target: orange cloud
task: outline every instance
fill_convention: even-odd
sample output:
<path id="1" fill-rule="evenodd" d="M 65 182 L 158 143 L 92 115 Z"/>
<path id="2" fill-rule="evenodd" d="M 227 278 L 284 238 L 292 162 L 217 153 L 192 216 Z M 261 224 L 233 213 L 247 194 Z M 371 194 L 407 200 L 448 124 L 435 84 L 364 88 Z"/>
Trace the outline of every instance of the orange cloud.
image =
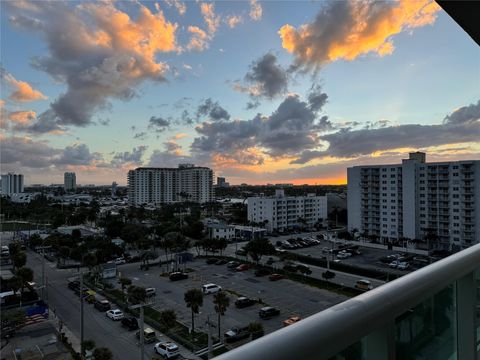
<path id="1" fill-rule="evenodd" d="M 137 66 L 132 66 L 131 77 L 136 78 L 142 76 L 145 72 L 150 73 L 163 73 L 166 69 L 166 64 L 156 62 L 155 55 L 159 52 L 169 52 L 179 50 L 176 44 L 176 39 L 175 35 L 178 25 L 167 21 L 162 11 L 157 6 L 157 13 L 152 13 L 146 6 L 141 6 L 139 10 L 139 14 L 136 20 L 132 20 L 127 13 L 122 12 L 113 6 L 113 3 L 90 3 L 80 5 L 79 8 L 88 11 L 97 24 L 98 28 L 93 34 L 88 34 L 91 43 L 93 42 L 97 46 L 101 46 L 109 48 L 122 53 L 134 53 L 141 61 L 142 69 Z"/>
<path id="2" fill-rule="evenodd" d="M 26 111 L 20 111 L 10 112 L 8 115 L 8 119 L 13 122 L 17 124 L 23 125 L 27 125 L 31 123 L 36 117 L 36 112 L 34 111 L 28 110 Z"/>
<path id="3" fill-rule="evenodd" d="M 237 25 L 242 23 L 243 21 L 243 20 L 242 16 L 236 15 L 232 15 L 227 17 L 226 22 L 230 28 L 235 28 Z"/>
<path id="4" fill-rule="evenodd" d="M 15 102 L 29 102 L 39 100 L 45 100 L 48 98 L 39 91 L 34 89 L 28 82 L 16 80 L 13 76 L 2 69 L 2 73 L 3 77 L 8 84 L 15 89 L 10 95 L 9 99 Z"/>
<path id="5" fill-rule="evenodd" d="M 283 48 L 295 56 L 296 65 L 300 67 L 312 67 L 316 68 L 326 63 L 342 59 L 350 61 L 355 59 L 359 56 L 371 52 L 383 56 L 391 54 L 394 49 L 391 37 L 403 31 L 431 24 L 435 21 L 437 12 L 441 9 L 433 0 L 402 0 L 378 3 L 357 1 L 343 1 L 333 2 L 330 6 L 323 8 L 314 21 L 296 28 L 288 24 L 280 28 L 279 32 Z"/>
<path id="6" fill-rule="evenodd" d="M 202 51 L 208 48 L 209 44 L 210 37 L 208 35 L 205 31 L 196 26 L 189 26 L 187 30 L 192 34 L 192 36 L 188 44 L 187 45 L 187 49 L 190 50 Z"/>
<path id="7" fill-rule="evenodd" d="M 173 137 L 173 139 L 178 140 L 186 137 L 189 135 L 186 133 L 177 133 L 179 134 L 175 134 Z"/>
<path id="8" fill-rule="evenodd" d="M 220 24 L 220 16 L 216 15 L 214 9 L 214 3 L 201 3 L 200 8 L 202 14 L 204 18 L 204 20 L 207 25 L 209 35 L 211 36 L 215 34 Z"/>
<path id="9" fill-rule="evenodd" d="M 263 11 L 262 6 L 255 0 L 250 0 L 250 11 L 249 15 L 250 17 L 253 21 L 257 21 L 261 20 Z"/>

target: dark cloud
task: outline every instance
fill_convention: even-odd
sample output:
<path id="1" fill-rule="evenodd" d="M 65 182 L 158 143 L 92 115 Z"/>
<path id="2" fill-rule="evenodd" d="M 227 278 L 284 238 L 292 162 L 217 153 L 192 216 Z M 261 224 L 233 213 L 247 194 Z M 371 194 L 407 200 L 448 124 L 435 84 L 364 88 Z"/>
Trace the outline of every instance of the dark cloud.
<path id="1" fill-rule="evenodd" d="M 273 53 L 268 53 L 252 63 L 244 79 L 247 86 L 237 84 L 236 89 L 241 91 L 248 92 L 253 97 L 263 97 L 271 99 L 286 93 L 288 85 L 288 72 L 280 66 L 277 61 L 277 57 Z"/>
<path id="2" fill-rule="evenodd" d="M 318 85 L 312 85 L 312 86 L 309 93 L 307 97 L 310 108 L 313 111 L 317 111 L 321 110 L 326 103 L 328 99 L 328 95 L 325 93 L 323 93 L 321 87 Z"/>
<path id="3" fill-rule="evenodd" d="M 221 120 L 230 120 L 230 115 L 224 108 L 220 106 L 218 102 L 214 102 L 211 98 L 207 98 L 204 102 L 199 105 L 197 109 L 196 114 L 197 119 L 205 116 L 212 120 L 216 121 Z"/>
<path id="4" fill-rule="evenodd" d="M 477 142 L 480 137 L 480 100 L 477 104 L 461 107 L 446 117 L 441 125 L 427 125 L 413 124 L 394 126 L 387 126 L 388 123 L 382 122 L 382 127 L 369 127 L 357 130 L 342 129 L 337 132 L 321 136 L 321 140 L 328 142 L 328 149 L 323 151 L 306 149 L 293 163 L 303 164 L 313 159 L 330 156 L 345 158 L 371 154 L 377 151 L 393 150 L 406 147 L 421 148 L 458 143 Z"/>
<path id="5" fill-rule="evenodd" d="M 53 163 L 57 165 L 91 165 L 95 161 L 102 160 L 103 156 L 99 153 L 95 152 L 91 153 L 87 145 L 83 144 L 73 144 L 75 145 L 68 146 L 63 149 L 58 158 L 54 159 Z"/>
<path id="6" fill-rule="evenodd" d="M 2 139 L 1 144 L 0 158 L 2 165 L 15 165 L 16 167 L 35 168 L 45 168 L 56 167 L 62 168 L 69 165 L 91 165 L 96 162 L 102 160 L 102 155 L 96 152 L 92 153 L 86 144 L 75 144 L 68 146 L 64 149 L 53 148 L 45 141 L 38 141 L 22 137 L 7 137 Z"/>
<path id="7" fill-rule="evenodd" d="M 163 144 L 164 148 L 163 150 L 157 149 L 154 150 L 150 158 L 148 166 L 165 167 L 177 167 L 181 163 L 194 163 L 199 164 L 191 156 L 183 155 L 179 150 L 182 148 L 176 142 L 172 141 L 168 141 Z"/>
<path id="8" fill-rule="evenodd" d="M 236 120 L 229 122 L 205 122 L 196 127 L 196 130 L 201 136 L 194 139 L 191 147 L 193 153 L 214 153 L 225 157 L 229 157 L 241 163 L 262 163 L 263 155 L 253 150 L 253 148 L 263 148 L 266 153 L 271 156 L 279 156 L 297 154 L 303 150 L 315 148 L 318 144 L 319 133 L 331 128 L 331 124 L 326 116 L 317 119 L 317 111 L 313 111 L 308 103 L 301 101 L 299 97 L 293 95 L 287 97 L 270 116 L 263 116 L 259 114 L 250 120 Z"/>
<path id="9" fill-rule="evenodd" d="M 170 120 L 160 117 L 156 117 L 152 116 L 149 121 L 149 123 L 148 128 L 151 129 L 155 130 L 157 132 L 162 132 L 166 130 L 170 125 Z"/>
<path id="10" fill-rule="evenodd" d="M 175 39 L 176 25 L 168 22 L 160 11 L 153 13 L 146 7 L 139 5 L 138 18 L 134 19 L 115 7 L 115 3 L 102 2 L 90 3 L 48 2 L 35 2 L 27 7 L 23 6 L 21 2 L 9 2 L 7 7 L 10 14 L 10 21 L 14 26 L 37 34 L 44 39 L 49 53 L 45 56 L 34 58 L 31 63 L 35 68 L 48 74 L 57 81 L 67 85 L 66 91 L 51 103 L 50 109 L 39 117 L 40 123 L 32 130 L 38 132 L 54 128 L 62 128 L 70 125 L 83 127 L 92 123 L 92 117 L 97 111 L 108 109 L 112 99 L 127 101 L 136 96 L 137 87 L 146 81 L 164 82 L 168 66 L 164 63 L 156 61 L 156 53 L 176 50 Z M 122 15 L 126 22 L 114 22 Z"/>
<path id="11" fill-rule="evenodd" d="M 146 146 L 139 146 L 133 149 L 130 153 L 129 151 L 115 153 L 112 159 L 111 164 L 114 166 L 120 166 L 128 163 L 129 164 L 142 165 L 142 158 L 144 154 L 148 147 Z"/>
<path id="12" fill-rule="evenodd" d="M 136 133 L 133 138 L 139 140 L 145 140 L 147 137 L 147 133 L 145 132 L 139 132 L 141 133 Z"/>

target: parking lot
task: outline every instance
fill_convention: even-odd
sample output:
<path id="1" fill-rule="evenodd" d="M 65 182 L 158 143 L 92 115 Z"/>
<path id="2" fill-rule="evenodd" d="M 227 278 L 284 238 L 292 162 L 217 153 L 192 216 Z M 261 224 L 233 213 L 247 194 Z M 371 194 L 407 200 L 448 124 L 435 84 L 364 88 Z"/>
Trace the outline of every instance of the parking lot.
<path id="1" fill-rule="evenodd" d="M 157 291 L 155 306 L 158 310 L 174 309 L 179 320 L 187 325 L 191 324 L 191 311 L 184 304 L 184 293 L 191 288 L 201 289 L 202 285 L 208 283 L 214 283 L 221 286 L 230 296 L 230 306 L 222 320 L 222 334 L 232 326 L 245 326 L 254 321 L 259 321 L 263 324 L 266 334 L 282 327 L 282 321 L 293 315 L 298 315 L 303 318 L 346 300 L 346 296 L 341 295 L 286 279 L 275 281 L 269 281 L 268 277 L 255 277 L 253 269 L 241 272 L 237 272 L 227 269 L 226 265 L 207 265 L 204 259 L 197 259 L 187 266 L 193 270 L 189 275 L 188 279 L 172 282 L 166 277 L 159 276 L 163 270 L 159 267 L 152 267 L 147 271 L 140 271 L 137 264 L 126 264 L 119 267 L 122 276 L 132 279 L 134 284 L 149 287 L 155 287 Z M 206 331 L 207 316 L 211 314 L 216 321 L 216 315 L 213 302 L 213 295 L 205 295 L 203 306 L 195 320 L 195 328 Z M 277 307 L 280 311 L 280 315 L 268 320 L 260 320 L 258 313 L 260 308 L 267 305 Z M 238 296 L 246 296 L 252 298 L 260 299 L 263 303 L 240 309 L 235 308 L 234 302 Z"/>

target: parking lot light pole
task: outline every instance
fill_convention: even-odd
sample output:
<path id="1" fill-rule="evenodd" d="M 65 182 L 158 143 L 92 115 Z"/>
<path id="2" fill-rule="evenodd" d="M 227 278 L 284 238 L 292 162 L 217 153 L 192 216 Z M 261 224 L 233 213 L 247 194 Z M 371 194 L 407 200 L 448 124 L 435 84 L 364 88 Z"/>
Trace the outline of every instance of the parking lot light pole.
<path id="1" fill-rule="evenodd" d="M 84 273 L 82 271 L 80 274 L 80 310 L 81 314 L 80 327 L 80 356 L 82 360 L 84 356 L 84 314 L 83 293 L 83 277 Z"/>

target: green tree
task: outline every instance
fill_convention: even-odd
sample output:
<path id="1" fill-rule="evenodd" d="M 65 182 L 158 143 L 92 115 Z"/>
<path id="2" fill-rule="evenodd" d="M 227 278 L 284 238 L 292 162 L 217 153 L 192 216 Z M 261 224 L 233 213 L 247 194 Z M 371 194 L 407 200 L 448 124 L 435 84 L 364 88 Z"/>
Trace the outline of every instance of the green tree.
<path id="1" fill-rule="evenodd" d="M 20 251 L 20 252 L 15 253 L 12 257 L 13 267 L 16 269 L 18 269 L 24 266 L 25 266 L 27 258 L 25 253 Z"/>
<path id="2" fill-rule="evenodd" d="M 263 336 L 264 334 L 264 328 L 261 322 L 253 322 L 248 325 L 249 331 L 251 335 L 251 339 L 253 340 Z"/>
<path id="3" fill-rule="evenodd" d="M 25 321 L 26 314 L 24 310 L 20 308 L 16 308 L 14 309 L 9 310 L 5 311 L 2 311 L 1 316 L 1 321 L 2 325 L 14 327 L 21 327 Z"/>
<path id="4" fill-rule="evenodd" d="M 93 352 L 93 356 L 94 360 L 111 360 L 113 359 L 113 355 L 110 349 L 103 347 L 99 347 L 101 348 L 96 348 Z"/>
<path id="5" fill-rule="evenodd" d="M 133 285 L 130 285 L 127 290 L 128 302 L 132 304 L 144 303 L 146 299 L 146 292 L 145 288 Z"/>
<path id="6" fill-rule="evenodd" d="M 80 240 L 82 235 L 81 236 L 81 231 L 78 229 L 73 229 L 71 235 L 72 239 L 76 240 L 74 241 L 78 241 Z"/>
<path id="7" fill-rule="evenodd" d="M 203 306 L 203 294 L 201 290 L 197 289 L 191 289 L 184 293 L 184 300 L 186 304 L 187 308 L 191 308 L 192 336 L 194 333 L 194 314 L 198 314 L 199 312 L 200 307 Z"/>
<path id="8" fill-rule="evenodd" d="M 164 326 L 167 331 L 174 327 L 176 324 L 176 319 L 177 319 L 175 311 L 170 309 L 166 309 L 168 310 L 164 310 L 159 313 L 159 317 L 160 323 Z"/>
<path id="9" fill-rule="evenodd" d="M 275 255 L 275 247 L 271 244 L 269 240 L 265 238 L 254 239 L 249 241 L 245 246 L 245 250 L 254 261 L 258 264 L 264 255 Z"/>
<path id="10" fill-rule="evenodd" d="M 225 315 L 225 313 L 230 304 L 230 299 L 225 292 L 221 291 L 219 292 L 218 292 L 214 295 L 213 302 L 215 306 L 215 310 L 218 316 L 218 336 L 220 340 L 221 338 L 221 316 Z"/>
<path id="11" fill-rule="evenodd" d="M 61 259 L 63 264 L 65 264 L 66 259 L 70 256 L 70 248 L 66 246 L 61 246 L 58 251 L 59 258 Z"/>
<path id="12" fill-rule="evenodd" d="M 21 280 L 21 295 L 23 296 L 24 289 L 28 282 L 32 282 L 33 280 L 33 270 L 27 267 L 22 267 L 16 272 L 16 276 Z"/>
<path id="13" fill-rule="evenodd" d="M 34 234 L 30 236 L 29 240 L 29 244 L 30 248 L 34 249 L 37 247 L 42 245 L 42 239 L 38 234 Z"/>
<path id="14" fill-rule="evenodd" d="M 96 255 L 92 253 L 88 253 L 84 255 L 83 260 L 83 264 L 89 268 L 89 271 L 92 271 L 93 268 L 98 262 Z"/>
<path id="15" fill-rule="evenodd" d="M 128 278 L 124 277 L 122 277 L 117 281 L 120 283 L 122 290 L 123 294 L 125 291 L 125 289 L 126 287 L 131 285 L 132 284 L 132 280 Z"/>
<path id="16" fill-rule="evenodd" d="M 86 351 L 90 351 L 94 349 L 96 344 L 95 343 L 93 340 L 84 340 L 82 344 L 83 352 L 83 356 L 85 356 L 86 352 Z"/>

